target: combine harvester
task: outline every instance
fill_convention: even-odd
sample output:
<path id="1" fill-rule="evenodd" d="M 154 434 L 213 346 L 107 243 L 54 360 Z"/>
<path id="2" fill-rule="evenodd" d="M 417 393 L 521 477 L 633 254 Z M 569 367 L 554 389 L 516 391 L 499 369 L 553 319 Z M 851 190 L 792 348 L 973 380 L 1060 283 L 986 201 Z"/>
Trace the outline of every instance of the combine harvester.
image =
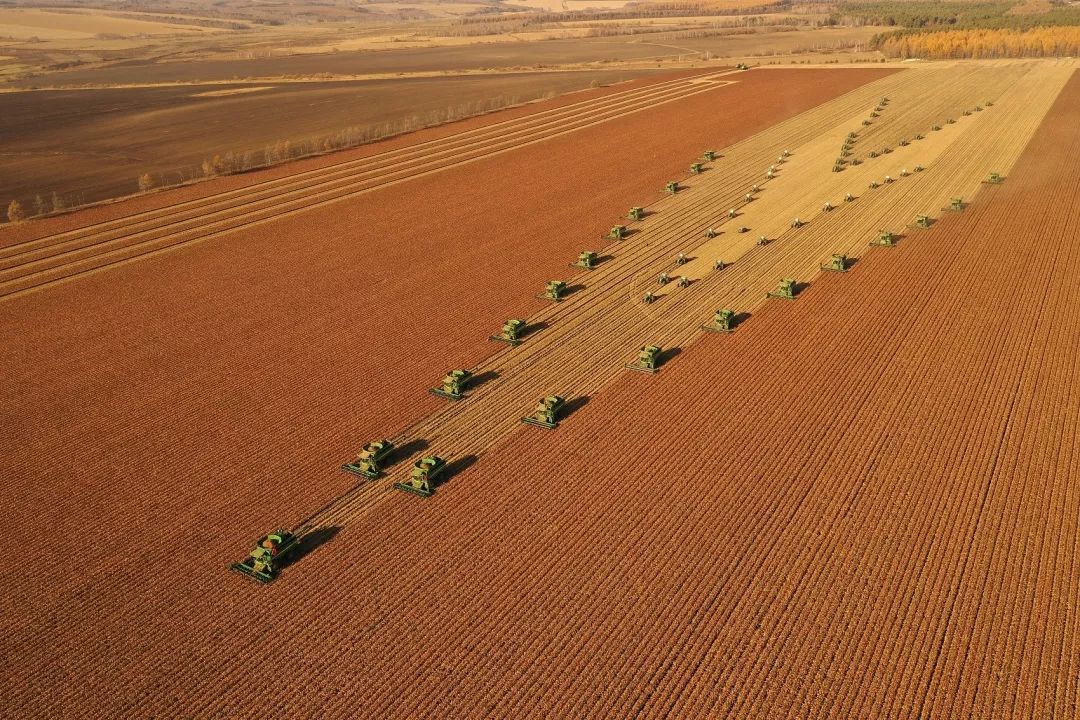
<path id="1" fill-rule="evenodd" d="M 274 532 L 263 536 L 257 541 L 256 546 L 245 560 L 231 564 L 230 568 L 253 579 L 262 584 L 270 583 L 277 577 L 279 569 L 277 565 L 288 551 L 294 548 L 298 541 L 298 537 L 293 533 L 283 529 L 279 529 Z"/>
<path id="2" fill-rule="evenodd" d="M 497 342 L 501 342 L 516 346 L 522 342 L 521 336 L 526 326 L 526 321 L 523 319 L 510 318 L 504 323 L 500 334 L 489 336 L 489 340 Z"/>
<path id="3" fill-rule="evenodd" d="M 637 362 L 624 365 L 625 368 L 640 372 L 651 374 L 656 374 L 658 370 L 661 348 L 654 345 L 648 345 L 643 347 L 639 350 Z"/>
<path id="4" fill-rule="evenodd" d="M 437 477 L 446 469 L 446 461 L 437 456 L 425 456 L 415 461 L 409 477 L 406 481 L 394 483 L 394 488 L 424 497 L 428 497 L 434 492 L 433 488 Z"/>
<path id="5" fill-rule="evenodd" d="M 772 291 L 767 292 L 766 298 L 774 298 L 790 300 L 794 300 L 797 292 L 797 284 L 794 279 L 786 278 L 781 280 L 777 289 Z"/>
<path id="6" fill-rule="evenodd" d="M 343 471 L 374 480 L 380 476 L 383 462 L 393 451 L 395 445 L 387 440 L 369 442 L 358 454 L 356 460 L 341 466 Z"/>
<path id="7" fill-rule="evenodd" d="M 565 404 L 565 400 L 560 396 L 553 395 L 542 398 L 539 400 L 533 414 L 529 416 L 525 416 L 521 418 L 521 422 L 527 424 L 549 429 L 556 429 L 558 426 L 559 414 Z"/>
<path id="8" fill-rule="evenodd" d="M 562 301 L 567 286 L 565 282 L 558 280 L 552 280 L 547 283 L 544 293 L 535 296 L 539 299 L 549 300 L 557 303 Z"/>
<path id="9" fill-rule="evenodd" d="M 734 332 L 735 316 L 734 310 L 726 309 L 718 309 L 714 314 L 713 320 L 711 324 L 701 326 L 701 330 L 720 333 L 730 333 Z"/>
<path id="10" fill-rule="evenodd" d="M 827 263 L 820 265 L 820 269 L 823 271 L 834 272 L 847 272 L 849 269 L 849 261 L 846 255 L 842 254 L 833 254 Z"/>
<path id="11" fill-rule="evenodd" d="M 441 387 L 429 389 L 430 393 L 443 398 L 457 401 L 464 397 L 464 389 L 473 375 L 470 371 L 462 369 L 449 370 L 442 380 Z"/>
<path id="12" fill-rule="evenodd" d="M 885 230 L 881 230 L 877 238 L 870 242 L 870 246 L 889 247 L 894 247 L 896 243 L 896 237 L 892 232 Z"/>
<path id="13" fill-rule="evenodd" d="M 598 262 L 598 256 L 596 252 L 590 251 L 584 251 L 579 254 L 578 260 L 574 263 L 569 264 L 570 267 L 582 269 L 591 271 L 595 268 Z"/>

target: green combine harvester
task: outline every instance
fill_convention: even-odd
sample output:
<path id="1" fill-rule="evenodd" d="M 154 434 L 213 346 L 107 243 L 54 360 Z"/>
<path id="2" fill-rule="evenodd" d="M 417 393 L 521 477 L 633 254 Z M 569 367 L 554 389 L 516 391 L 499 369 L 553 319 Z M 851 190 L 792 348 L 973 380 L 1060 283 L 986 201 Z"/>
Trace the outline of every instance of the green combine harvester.
<path id="1" fill-rule="evenodd" d="M 470 371 L 462 369 L 455 369 L 447 372 L 443 379 L 440 387 L 430 389 L 429 392 L 437 396 L 452 400 L 461 400 L 464 396 L 464 390 L 472 376 Z"/>
<path id="2" fill-rule="evenodd" d="M 415 462 L 410 472 L 410 476 L 406 481 L 394 483 L 394 488 L 424 497 L 430 496 L 433 492 L 436 479 L 446 468 L 446 461 L 437 456 L 425 456 Z"/>
<path id="3" fill-rule="evenodd" d="M 557 428 L 559 419 L 559 414 L 565 403 L 564 398 L 554 395 L 542 398 L 538 401 L 537 405 L 532 415 L 522 417 L 520 422 L 548 429 L 553 429 Z"/>
<path id="4" fill-rule="evenodd" d="M 953 197 L 950 201 L 950 206 L 942 209 L 947 211 L 958 212 L 963 211 L 966 206 L 962 198 L 960 197 Z"/>
<path id="5" fill-rule="evenodd" d="M 636 363 L 627 364 L 623 367 L 636 371 L 652 374 L 658 373 L 659 358 L 661 353 L 661 347 L 653 345 L 642 346 L 638 354 L 638 359 Z"/>
<path id="6" fill-rule="evenodd" d="M 895 246 L 896 237 L 892 232 L 885 230 L 881 230 L 877 238 L 869 244 L 872 246 L 889 247 Z"/>
<path id="7" fill-rule="evenodd" d="M 359 453 L 353 462 L 342 465 L 342 470 L 365 478 L 374 479 L 380 477 L 383 461 L 393 452 L 394 444 L 387 440 L 368 442 Z"/>
<path id="8" fill-rule="evenodd" d="M 625 238 L 627 234 L 627 227 L 624 225 L 614 225 L 604 238 L 618 241 Z"/>
<path id="9" fill-rule="evenodd" d="M 679 183 L 676 181 L 668 181 L 665 186 L 665 191 L 671 194 L 675 194 L 681 189 Z"/>
<path id="10" fill-rule="evenodd" d="M 631 207 L 627 214 L 627 217 L 629 220 L 638 221 L 642 220 L 644 216 L 644 207 L 635 206 Z"/>
<path id="11" fill-rule="evenodd" d="M 700 162 L 696 162 L 691 164 L 690 169 L 691 174 L 700 174 L 703 170 L 703 164 Z"/>
<path id="12" fill-rule="evenodd" d="M 925 214 L 919 214 L 914 223 L 909 227 L 921 229 L 928 229 L 931 224 L 931 220 L 929 216 Z"/>
<path id="13" fill-rule="evenodd" d="M 1003 176 L 996 172 L 990 172 L 988 178 L 983 182 L 989 184 L 1001 184 L 1004 180 Z"/>
<path id="14" fill-rule="evenodd" d="M 508 320 L 504 323 L 500 334 L 489 336 L 489 340 L 497 342 L 501 342 L 516 346 L 522 342 L 521 336 L 526 326 L 526 320 L 513 318 Z"/>
<path id="15" fill-rule="evenodd" d="M 702 329 L 710 332 L 729 333 L 734 332 L 735 312 L 729 309 L 718 309 L 714 314 L 712 323 L 708 325 L 701 325 Z"/>
<path id="16" fill-rule="evenodd" d="M 836 272 L 847 272 L 849 262 L 847 256 L 843 254 L 833 254 L 828 262 L 820 266 L 821 271 Z"/>
<path id="17" fill-rule="evenodd" d="M 797 285 L 794 279 L 786 278 L 781 280 L 776 290 L 767 292 L 767 298 L 774 298 L 790 300 L 794 300 L 795 298 Z"/>
<path id="18" fill-rule="evenodd" d="M 231 564 L 231 569 L 247 576 L 263 584 L 272 582 L 278 575 L 280 562 L 289 551 L 296 546 L 299 538 L 292 532 L 283 529 L 279 529 L 273 532 L 263 536 L 256 542 L 256 546 L 245 560 Z"/>
<path id="19" fill-rule="evenodd" d="M 569 266 L 572 267 L 591 271 L 596 267 L 598 260 L 598 256 L 596 252 L 590 251 L 584 251 L 579 254 L 578 259 L 575 263 L 570 263 Z"/>
<path id="20" fill-rule="evenodd" d="M 705 161 L 711 162 L 715 160 L 717 156 L 716 151 L 712 150 L 705 150 L 702 155 Z"/>
<path id="21" fill-rule="evenodd" d="M 554 302 L 561 302 L 567 286 L 565 282 L 558 280 L 551 280 L 546 284 L 545 292 L 536 296 L 536 298 L 550 300 Z"/>

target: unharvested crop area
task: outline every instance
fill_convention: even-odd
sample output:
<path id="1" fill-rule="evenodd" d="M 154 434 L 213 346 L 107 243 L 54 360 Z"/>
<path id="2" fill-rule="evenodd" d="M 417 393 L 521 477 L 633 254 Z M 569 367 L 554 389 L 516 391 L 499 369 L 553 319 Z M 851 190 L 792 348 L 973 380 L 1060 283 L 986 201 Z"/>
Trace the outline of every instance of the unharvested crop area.
<path id="1" fill-rule="evenodd" d="M 77 230 L 61 218 L 44 226 L 57 232 L 7 234 L 0 306 L 5 376 L 0 454 L 13 460 L 0 499 L 11 510 L 10 537 L 25 552 L 4 557 L 4 651 L 19 660 L 7 696 L 21 714 L 426 716 L 563 717 L 1073 717 L 1077 694 L 1075 480 L 1077 303 L 1071 294 L 1080 188 L 1070 160 L 1080 151 L 1080 87 L 1071 62 L 933 63 L 903 71 L 765 70 L 647 85 L 603 98 L 611 118 L 552 137 L 596 107 L 571 106 L 410 150 L 406 143 L 311 178 L 276 176 L 261 188 L 310 200 L 302 211 L 260 219 L 260 185 L 240 185 L 187 206 L 223 223 L 221 235 L 169 224 L 150 197 L 126 206 L 147 213 Z M 275 584 L 259 588 L 223 573 L 248 540 L 279 523 L 304 533 L 300 555 Z M 381 480 L 358 484 L 335 469 L 364 441 L 386 435 L 410 449 Z M 456 470 L 427 501 L 389 489 L 421 450 L 445 456 Z M 554 434 L 517 424 L 539 394 L 565 394 L 574 410 Z M 449 366 L 471 367 L 487 379 L 456 405 L 423 394 Z M 482 339 L 513 315 L 539 328 L 515 349 L 491 347 Z M 620 370 L 649 341 L 669 349 L 658 377 Z M 650 211 L 621 243 L 598 239 L 632 204 Z M 721 306 L 742 315 L 734 336 L 705 334 L 698 328 Z M 565 278 L 574 291 L 558 306 L 532 299 L 548 278 Z M 288 671 L 252 694 L 250 657 Z M 853 130 L 859 163 L 831 173 L 841 141 Z M 817 265 L 839 251 L 856 261 L 848 275 L 822 275 Z M 586 274 L 565 267 L 582 248 L 601 252 L 600 268 Z M 795 302 L 763 299 L 781 276 L 800 282 Z M 882 226 L 902 235 L 896 247 L 866 247 Z M 708 146 L 722 153 L 693 176 L 684 168 Z M 656 284 L 659 271 L 687 275 L 688 287 Z M 968 202 L 962 214 L 940 210 L 955 195 Z M 1004 185 L 982 185 L 988 171 L 1002 172 Z M 928 230 L 905 227 L 926 212 Z M 665 179 L 685 188 L 665 197 Z"/>

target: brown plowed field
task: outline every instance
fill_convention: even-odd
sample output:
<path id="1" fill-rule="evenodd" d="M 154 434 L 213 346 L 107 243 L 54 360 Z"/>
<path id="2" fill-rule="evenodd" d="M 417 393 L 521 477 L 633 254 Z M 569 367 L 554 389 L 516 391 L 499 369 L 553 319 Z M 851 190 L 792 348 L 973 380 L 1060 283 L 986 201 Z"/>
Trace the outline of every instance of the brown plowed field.
<path id="1" fill-rule="evenodd" d="M 341 664 L 365 669 L 364 707 L 371 716 L 614 717 L 916 718 L 1076 717 L 1080 658 L 1077 459 L 1080 304 L 1069 280 L 1080 270 L 1080 185 L 1071 160 L 1080 150 L 1080 79 L 1074 77 L 1004 186 L 984 189 L 964 214 L 951 215 L 890 251 L 869 253 L 849 275 L 821 277 L 795 304 L 770 304 L 731 337 L 705 337 L 652 378 L 630 374 L 601 394 L 555 433 L 520 431 L 428 501 L 399 497 L 348 530 L 369 543 L 352 561 L 350 583 L 372 589 L 349 620 L 328 620 L 325 632 L 341 637 L 340 622 L 356 630 L 352 645 L 333 645 Z M 304 569 L 304 584 L 319 585 L 322 571 Z"/>
<path id="2" fill-rule="evenodd" d="M 536 144 L 205 242 L 7 300 L 0 305 L 3 374 L 1 455 L 6 459 L 2 495 L 10 543 L 20 548 L 2 563 L 4 652 L 14 658 L 7 704 L 24 715 L 146 715 L 149 701 L 164 715 L 210 713 L 218 701 L 199 687 L 237 672 L 249 684 L 251 663 L 230 657 L 264 657 L 259 645 L 288 637 L 304 623 L 290 611 L 257 619 L 268 598 L 222 581 L 220 562 L 236 553 L 237 537 L 255 536 L 266 522 L 289 521 L 352 483 L 334 470 L 346 449 L 418 419 L 441 404 L 422 393 L 449 366 L 469 366 L 497 349 L 483 340 L 506 316 L 528 315 L 539 306 L 528 298 L 547 278 L 565 276 L 585 237 L 597 237 L 632 204 L 646 204 L 706 146 L 717 149 L 888 72 L 827 70 L 742 74 L 739 82 Z M 330 658 L 272 646 L 305 666 L 293 676 L 323 675 Z M 318 608 L 320 592 L 298 586 L 288 605 Z M 188 644 L 206 628 L 209 621 L 220 639 Z"/>

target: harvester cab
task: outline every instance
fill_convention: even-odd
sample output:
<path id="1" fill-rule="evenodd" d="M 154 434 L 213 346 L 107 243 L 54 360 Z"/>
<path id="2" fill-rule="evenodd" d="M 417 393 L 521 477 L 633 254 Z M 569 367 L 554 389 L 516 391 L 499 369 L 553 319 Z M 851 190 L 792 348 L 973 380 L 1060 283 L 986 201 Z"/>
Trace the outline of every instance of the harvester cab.
<path id="1" fill-rule="evenodd" d="M 775 298 L 791 300 L 795 299 L 796 287 L 796 282 L 794 279 L 786 278 L 781 280 L 777 289 L 767 293 L 767 298 Z"/>
<path id="2" fill-rule="evenodd" d="M 283 529 L 279 529 L 273 532 L 263 536 L 257 541 L 255 549 L 242 561 L 234 563 L 230 566 L 232 570 L 239 572 L 261 583 L 268 583 L 276 579 L 279 569 L 278 565 L 285 554 L 296 545 L 298 538 L 294 533 Z"/>
<path id="3" fill-rule="evenodd" d="M 642 220 L 644 216 L 644 207 L 634 206 L 636 207 L 631 207 L 627 214 L 627 217 L 629 220 L 638 221 Z"/>
<path id="4" fill-rule="evenodd" d="M 846 272 L 848 269 L 848 260 L 845 254 L 833 254 L 828 262 L 820 266 L 820 269 L 824 271 L 837 272 Z"/>
<path id="5" fill-rule="evenodd" d="M 729 309 L 719 309 L 714 313 L 713 322 L 709 325 L 703 325 L 701 329 L 711 332 L 730 333 L 734 331 L 735 312 Z"/>
<path id="6" fill-rule="evenodd" d="M 546 288 L 544 293 L 537 295 L 537 298 L 549 300 L 556 302 L 561 302 L 566 289 L 566 283 L 559 280 L 552 280 L 547 283 Z"/>
<path id="7" fill-rule="evenodd" d="M 989 184 L 998 184 L 1002 183 L 1004 178 L 997 172 L 990 172 L 988 177 L 985 182 Z"/>
<path id="8" fill-rule="evenodd" d="M 462 369 L 455 369 L 447 372 L 443 379 L 440 387 L 431 389 L 430 392 L 435 395 L 448 399 L 455 400 L 459 400 L 464 397 L 463 393 L 465 388 L 472 376 L 470 371 Z"/>
<path id="9" fill-rule="evenodd" d="M 558 416 L 560 411 L 566 403 L 563 397 L 553 395 L 542 398 L 538 401 L 537 405 L 532 415 L 522 417 L 521 422 L 527 424 L 533 425 L 547 429 L 555 429 L 558 425 Z"/>
<path id="10" fill-rule="evenodd" d="M 665 191 L 669 193 L 673 194 L 677 193 L 680 189 L 679 183 L 676 181 L 668 181 L 665 186 Z"/>
<path id="11" fill-rule="evenodd" d="M 388 440 L 368 442 L 359 453 L 353 462 L 342 465 L 342 469 L 347 472 L 371 479 L 379 477 L 383 460 L 393 451 L 394 445 Z"/>
<path id="12" fill-rule="evenodd" d="M 690 169 L 691 174 L 700 174 L 703 170 L 703 164 L 700 162 L 696 162 L 691 164 Z"/>
<path id="13" fill-rule="evenodd" d="M 715 160 L 717 155 L 716 151 L 712 150 L 705 150 L 703 153 L 704 160 L 710 162 Z"/>
<path id="14" fill-rule="evenodd" d="M 627 234 L 627 228 L 623 225 L 614 225 L 606 236 L 606 239 L 617 240 L 621 240 L 625 238 Z"/>
<path id="15" fill-rule="evenodd" d="M 950 202 L 950 206 L 948 209 L 955 211 L 962 211 L 965 206 L 963 199 L 960 197 L 953 197 Z"/>
<path id="16" fill-rule="evenodd" d="M 425 497 L 432 495 L 436 478 L 446 469 L 446 461 L 437 456 L 426 456 L 415 461 L 408 480 L 394 484 L 394 488 Z"/>
<path id="17" fill-rule="evenodd" d="M 508 319 L 503 325 L 500 335 L 493 335 L 489 337 L 490 341 L 503 342 L 515 346 L 521 343 L 520 337 L 524 330 L 527 322 L 523 319 Z"/>
<path id="18" fill-rule="evenodd" d="M 917 216 L 914 225 L 919 228 L 924 229 L 929 228 L 931 223 L 929 216 L 925 214 L 921 214 Z"/>

